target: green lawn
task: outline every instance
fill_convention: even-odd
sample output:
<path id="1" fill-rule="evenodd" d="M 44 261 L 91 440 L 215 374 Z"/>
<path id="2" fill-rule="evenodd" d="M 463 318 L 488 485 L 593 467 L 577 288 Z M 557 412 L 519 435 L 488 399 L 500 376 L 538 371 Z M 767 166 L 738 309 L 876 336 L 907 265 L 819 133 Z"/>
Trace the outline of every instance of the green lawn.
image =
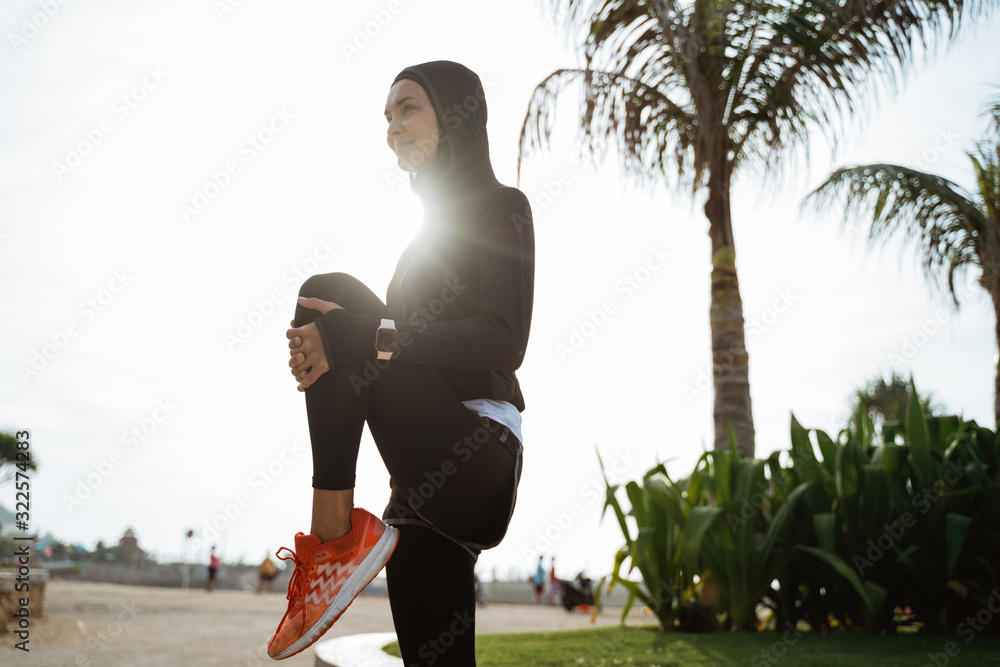
<path id="1" fill-rule="evenodd" d="M 949 665 L 1000 666 L 1000 638 L 976 637 L 967 643 L 963 637 L 946 636 L 878 636 L 861 634 L 820 636 L 768 633 L 756 635 L 723 633 L 696 635 L 658 632 L 653 628 L 628 626 L 557 632 L 481 635 L 477 637 L 477 662 L 480 667 L 530 667 L 543 665 L 600 666 L 631 665 L 700 667 L 742 665 L 761 667 L 770 665 L 841 667 L 942 667 Z M 398 644 L 386 646 L 386 651 L 399 657 Z"/>

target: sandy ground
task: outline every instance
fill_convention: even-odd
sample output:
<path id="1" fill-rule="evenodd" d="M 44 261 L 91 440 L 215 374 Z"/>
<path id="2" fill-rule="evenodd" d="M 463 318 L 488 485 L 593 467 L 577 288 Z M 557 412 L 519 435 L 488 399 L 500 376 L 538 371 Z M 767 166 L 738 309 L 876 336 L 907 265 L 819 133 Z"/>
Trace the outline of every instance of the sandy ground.
<path id="1" fill-rule="evenodd" d="M 228 591 L 212 592 L 55 580 L 48 585 L 44 618 L 31 620 L 28 654 L 12 647 L 18 639 L 10 634 L 1 636 L 0 663 L 4 665 L 31 667 L 101 666 L 106 667 L 223 665 L 245 667 L 274 664 L 290 667 L 312 667 L 316 662 L 313 648 L 279 663 L 266 658 L 265 645 L 287 604 L 283 593 L 263 594 Z M 536 631 L 590 627 L 589 614 L 567 612 L 561 608 L 494 603 L 478 609 L 477 633 Z M 373 632 L 393 632 L 387 598 L 362 595 L 324 637 Z M 598 615 L 597 625 L 616 625 L 620 612 L 612 608 Z"/>

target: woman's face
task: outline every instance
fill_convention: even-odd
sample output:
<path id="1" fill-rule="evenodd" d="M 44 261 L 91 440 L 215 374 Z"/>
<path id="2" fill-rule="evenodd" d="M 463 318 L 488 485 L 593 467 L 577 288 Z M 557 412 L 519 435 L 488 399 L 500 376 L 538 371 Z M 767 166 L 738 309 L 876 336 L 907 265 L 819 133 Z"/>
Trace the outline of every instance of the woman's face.
<path id="1" fill-rule="evenodd" d="M 387 134 L 387 143 L 396 155 L 399 167 L 405 171 L 416 172 L 425 169 L 433 164 L 437 151 L 440 134 L 437 118 L 426 92 L 421 85 L 411 79 L 400 79 L 390 89 L 385 108 L 385 116 L 388 123 Z"/>

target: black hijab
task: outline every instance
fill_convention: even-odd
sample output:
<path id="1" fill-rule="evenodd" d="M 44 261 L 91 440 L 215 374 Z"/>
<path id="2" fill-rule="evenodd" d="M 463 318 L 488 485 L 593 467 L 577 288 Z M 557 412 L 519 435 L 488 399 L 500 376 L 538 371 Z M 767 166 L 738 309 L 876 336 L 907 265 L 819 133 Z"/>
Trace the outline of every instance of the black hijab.
<path id="1" fill-rule="evenodd" d="M 494 174 L 490 160 L 487 130 L 487 109 L 484 90 L 479 77 L 467 67 L 451 61 L 433 61 L 405 68 L 394 79 L 393 84 L 402 79 L 412 79 L 425 90 L 435 112 L 441 133 L 436 157 L 432 165 L 419 173 L 410 175 L 411 186 L 423 202 L 428 218 L 452 217 L 458 214 L 469 215 L 488 193 L 500 186 Z"/>

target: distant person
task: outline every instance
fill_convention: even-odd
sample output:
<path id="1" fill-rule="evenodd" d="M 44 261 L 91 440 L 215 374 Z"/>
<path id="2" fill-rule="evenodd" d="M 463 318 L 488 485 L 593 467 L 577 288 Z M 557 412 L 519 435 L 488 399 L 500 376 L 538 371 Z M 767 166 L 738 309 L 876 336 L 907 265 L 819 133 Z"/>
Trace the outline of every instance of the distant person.
<path id="1" fill-rule="evenodd" d="M 273 583 L 278 571 L 276 564 L 268 554 L 258 567 L 259 579 L 257 593 L 266 592 L 273 592 Z"/>
<path id="2" fill-rule="evenodd" d="M 487 598 L 484 587 L 477 574 L 474 577 L 475 599 L 478 606 L 486 606 Z"/>
<path id="3" fill-rule="evenodd" d="M 535 600 L 536 604 L 541 606 L 546 576 L 543 561 L 543 556 L 540 555 L 535 573 L 532 578 L 532 582 L 535 594 Z"/>
<path id="4" fill-rule="evenodd" d="M 560 589 L 560 582 L 556 575 L 555 564 L 555 557 L 552 556 L 549 575 L 549 590 L 547 598 L 547 604 L 554 605 L 557 603 L 558 593 Z"/>
<path id="5" fill-rule="evenodd" d="M 221 564 L 215 552 L 216 547 L 213 545 L 211 549 L 205 589 L 209 592 L 213 591 L 214 581 L 220 568 Z"/>
<path id="6" fill-rule="evenodd" d="M 299 653 L 320 638 L 384 565 L 394 624 L 404 664 L 475 665 L 475 563 L 481 551 L 498 545 L 509 528 L 522 466 L 521 412 L 525 405 L 516 374 L 527 345 L 533 303 L 534 239 L 529 202 L 521 191 L 498 182 L 490 162 L 485 91 L 478 75 L 457 62 L 437 61 L 404 68 L 390 85 L 385 105 L 386 143 L 424 206 L 422 225 L 399 259 L 384 301 L 354 277 L 340 272 L 311 276 L 301 287 L 292 327 L 287 332 L 291 371 L 305 397 L 313 460 L 311 533 L 294 535 L 294 550 L 279 551 L 279 558 L 294 561 L 286 611 L 268 645 L 268 655 L 279 660 Z M 391 480 L 391 495 L 382 520 L 353 504 L 359 444 L 366 423 Z M 359 203 L 350 183 L 331 183 L 330 213 L 346 225 Z M 340 88 L 345 110 L 368 107 L 353 88 Z M 332 117 L 335 132 L 356 133 L 365 124 Z M 398 246 L 395 223 L 380 227 L 386 248 Z M 351 167 L 352 158 L 333 149 L 341 166 Z"/>

